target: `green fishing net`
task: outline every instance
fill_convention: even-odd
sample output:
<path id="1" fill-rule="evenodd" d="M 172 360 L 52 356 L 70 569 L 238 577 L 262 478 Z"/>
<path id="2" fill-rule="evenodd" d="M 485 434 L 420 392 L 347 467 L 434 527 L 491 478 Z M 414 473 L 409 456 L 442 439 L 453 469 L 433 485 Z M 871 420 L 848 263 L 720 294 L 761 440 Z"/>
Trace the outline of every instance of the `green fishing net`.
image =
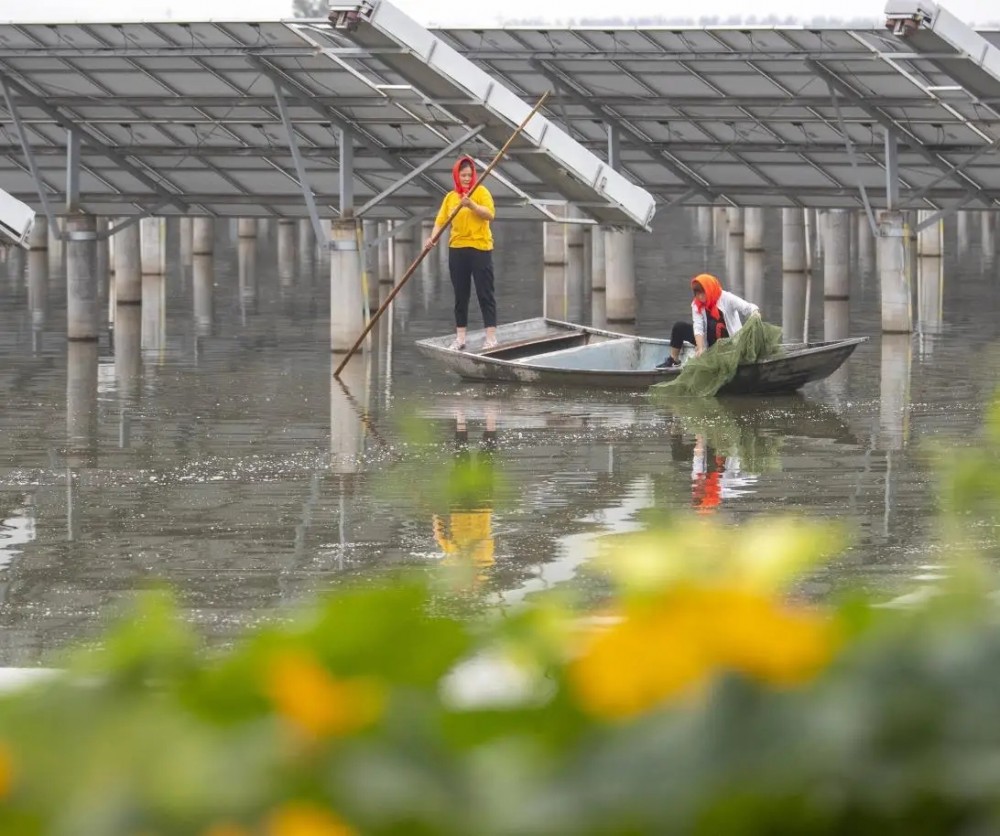
<path id="1" fill-rule="evenodd" d="M 699 357 L 693 357 L 686 361 L 681 371 L 674 380 L 653 385 L 652 389 L 659 390 L 661 394 L 703 397 L 713 396 L 734 377 L 738 366 L 767 358 L 779 353 L 782 334 L 780 327 L 766 323 L 758 316 L 751 316 L 734 337 L 718 340 Z"/>

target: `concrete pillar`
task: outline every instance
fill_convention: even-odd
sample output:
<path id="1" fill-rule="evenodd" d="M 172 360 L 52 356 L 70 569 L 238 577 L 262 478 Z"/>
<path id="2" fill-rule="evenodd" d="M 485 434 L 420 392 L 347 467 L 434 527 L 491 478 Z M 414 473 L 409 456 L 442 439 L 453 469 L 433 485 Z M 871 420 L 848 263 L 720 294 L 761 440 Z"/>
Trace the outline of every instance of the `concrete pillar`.
<path id="1" fill-rule="evenodd" d="M 363 420 L 370 407 L 370 387 L 368 383 L 368 371 L 370 360 L 359 351 L 352 356 L 337 378 L 332 375 L 344 358 L 336 354 L 331 355 L 330 406 L 331 441 L 330 446 L 330 467 L 333 473 L 346 474 L 359 472 L 365 445 L 365 430 Z"/>
<path id="2" fill-rule="evenodd" d="M 814 233 L 814 246 L 813 248 L 814 258 L 813 265 L 825 257 L 826 247 L 827 241 L 826 234 L 828 215 L 827 210 L 815 210 L 814 214 L 815 222 L 813 227 Z"/>
<path id="3" fill-rule="evenodd" d="M 607 301 L 606 292 L 602 291 L 591 293 L 591 309 L 590 326 L 597 328 L 607 328 L 608 324 L 607 319 Z"/>
<path id="4" fill-rule="evenodd" d="M 567 229 L 565 224 L 546 221 L 543 225 L 543 315 L 552 319 L 565 320 L 568 315 L 567 272 L 567 246 L 566 241 Z M 553 207 L 553 214 L 561 213 L 562 207 Z"/>
<path id="5" fill-rule="evenodd" d="M 566 251 L 567 255 L 566 268 L 567 298 L 567 320 L 576 323 L 583 323 L 583 308 L 585 275 L 584 252 L 585 227 L 579 223 L 567 224 L 566 231 Z M 569 217 L 578 218 L 583 216 L 575 207 L 570 207 Z"/>
<path id="6" fill-rule="evenodd" d="M 296 234 L 295 219 L 283 219 L 278 220 L 277 231 L 277 269 L 280 285 L 286 288 L 293 284 L 296 272 L 296 265 L 295 244 Z"/>
<path id="7" fill-rule="evenodd" d="M 48 219 L 43 215 L 37 214 L 28 241 L 30 251 L 47 251 L 49 247 Z"/>
<path id="8" fill-rule="evenodd" d="M 161 251 L 162 243 L 161 227 L 159 218 L 143 218 L 139 221 L 140 227 L 141 249 L 141 271 L 143 275 L 150 275 L 163 274 L 163 259 Z"/>
<path id="9" fill-rule="evenodd" d="M 48 230 L 48 246 L 50 270 L 61 271 L 65 253 L 64 241 L 58 237 L 58 230 L 51 227 Z M 63 217 L 61 227 L 64 232 L 68 229 L 68 219 Z"/>
<path id="10" fill-rule="evenodd" d="M 166 307 L 166 284 L 165 275 L 155 273 L 142 275 L 142 291 L 141 346 L 143 350 L 152 351 L 161 351 L 165 348 L 166 340 L 165 329 Z"/>
<path id="11" fill-rule="evenodd" d="M 725 249 L 728 238 L 728 226 L 729 220 L 727 207 L 717 206 L 713 208 L 713 223 L 714 239 L 716 246 Z"/>
<path id="12" fill-rule="evenodd" d="M 797 208 L 782 208 L 782 321 L 783 339 L 787 342 L 804 342 L 808 340 L 806 329 L 806 307 L 809 301 L 807 292 L 811 278 L 807 271 L 808 267 L 806 237 L 806 215 L 808 210 Z"/>
<path id="13" fill-rule="evenodd" d="M 379 245 L 369 246 L 378 237 L 379 225 L 377 221 L 367 220 L 362 222 L 362 266 L 365 278 L 365 288 L 368 294 L 368 307 L 371 314 L 378 309 L 379 287 Z M 432 259 L 434 254 L 429 254 L 426 259 Z"/>
<path id="14" fill-rule="evenodd" d="M 43 329 L 47 319 L 48 307 L 49 273 L 49 260 L 47 250 L 33 250 L 28 253 L 27 279 L 28 291 L 28 303 L 33 331 L 38 332 Z"/>
<path id="15" fill-rule="evenodd" d="M 782 213 L 782 268 L 784 273 L 804 273 L 807 269 L 804 210 L 797 208 L 783 208 Z"/>
<path id="16" fill-rule="evenodd" d="M 75 215 L 66 219 L 65 224 L 69 238 L 66 250 L 67 300 L 67 336 L 69 340 L 98 340 L 98 283 L 96 257 L 96 219 L 91 215 Z"/>
<path id="17" fill-rule="evenodd" d="M 316 245 L 313 227 L 310 219 L 299 219 L 297 222 L 297 248 L 299 256 L 303 263 L 311 265 L 315 263 L 315 253 Z"/>
<path id="18" fill-rule="evenodd" d="M 257 220 L 254 218 L 239 218 L 237 222 L 237 237 L 245 239 L 256 239 L 258 233 Z"/>
<path id="19" fill-rule="evenodd" d="M 115 296 L 116 304 L 140 304 L 142 297 L 141 264 L 141 239 L 139 223 L 133 223 L 116 233 L 115 260 Z"/>
<path id="20" fill-rule="evenodd" d="M 180 256 L 182 265 L 186 266 L 191 265 L 194 245 L 193 217 L 180 217 L 178 226 L 180 242 Z"/>
<path id="21" fill-rule="evenodd" d="M 607 319 L 609 323 L 634 322 L 636 317 L 636 299 L 635 262 L 633 233 L 629 230 L 615 230 L 606 232 L 606 299 Z"/>
<path id="22" fill-rule="evenodd" d="M 429 253 L 421 260 L 419 268 L 423 303 L 423 308 L 426 312 L 431 309 L 435 292 L 436 279 L 438 274 L 440 262 L 434 253 Z M 419 235 L 414 248 L 414 258 L 418 254 L 423 244 L 430 236 L 433 230 L 433 222 L 426 221 L 421 223 Z"/>
<path id="23" fill-rule="evenodd" d="M 743 295 L 744 288 L 745 253 L 743 245 L 743 235 L 727 235 L 726 252 L 726 273 L 722 282 L 724 288 L 739 295 Z"/>
<path id="24" fill-rule="evenodd" d="M 99 310 L 109 311 L 109 300 L 115 295 L 111 285 L 114 270 L 111 258 L 110 240 L 108 234 L 110 226 L 108 217 L 99 217 L 95 218 L 95 231 L 98 236 L 95 245 L 96 268 L 98 283 L 98 304 Z M 109 316 L 109 321 L 113 321 L 113 317 Z"/>
<path id="25" fill-rule="evenodd" d="M 805 318 L 807 299 L 807 287 L 811 276 L 803 272 L 784 272 L 782 278 L 782 324 L 783 340 L 790 343 L 805 342 L 807 338 L 805 331 Z"/>
<path id="26" fill-rule="evenodd" d="M 966 253 L 970 246 L 970 212 L 960 209 L 957 213 L 957 243 L 958 251 L 960 256 Z"/>
<path id="27" fill-rule="evenodd" d="M 271 231 L 271 220 L 268 218 L 258 218 L 256 221 L 256 233 L 257 237 L 266 240 L 270 237 Z"/>
<path id="28" fill-rule="evenodd" d="M 848 299 L 824 299 L 824 320 L 823 339 L 829 341 L 844 339 L 850 336 L 850 303 Z M 849 363 L 845 363 L 825 379 L 825 387 L 840 398 L 846 397 L 848 390 Z"/>
<path id="29" fill-rule="evenodd" d="M 257 254 L 256 238 L 245 237 L 238 239 L 237 246 L 238 278 L 241 312 L 244 319 L 248 313 L 256 313 L 258 296 L 257 289 L 257 272 L 256 268 Z"/>
<path id="30" fill-rule="evenodd" d="M 197 336 L 208 336 L 212 334 L 214 319 L 214 257 L 210 254 L 194 254 L 192 262 L 193 288 L 193 310 Z"/>
<path id="31" fill-rule="evenodd" d="M 405 228 L 400 224 L 400 230 L 392 237 L 392 268 L 393 284 L 398 283 L 406 271 L 411 265 L 416 255 L 416 241 L 417 231 L 412 224 Z"/>
<path id="32" fill-rule="evenodd" d="M 849 210 L 836 209 L 826 212 L 824 244 L 824 299 L 847 299 L 850 294 L 850 237 L 851 215 Z"/>
<path id="33" fill-rule="evenodd" d="M 897 212 L 882 212 L 880 216 L 880 235 L 877 243 L 880 278 L 882 314 L 882 332 L 908 333 L 912 331 L 911 292 L 906 270 L 905 235 L 902 213 Z"/>
<path id="34" fill-rule="evenodd" d="M 698 206 L 696 210 L 696 227 L 699 240 L 703 243 L 711 243 L 713 235 L 713 211 L 711 206 Z"/>
<path id="35" fill-rule="evenodd" d="M 392 259 L 392 248 L 391 239 L 387 237 L 392 228 L 392 221 L 383 221 L 378 223 L 378 235 L 383 239 L 377 246 L 377 275 L 378 283 L 392 284 L 393 280 Z M 445 241 L 439 241 L 437 249 L 446 251 L 447 245 Z"/>
<path id="36" fill-rule="evenodd" d="M 605 250 L 606 232 L 602 227 L 594 226 L 590 228 L 591 240 L 591 291 L 604 291 L 606 287 L 606 259 Z"/>
<path id="37" fill-rule="evenodd" d="M 193 240 L 192 251 L 192 256 L 197 255 L 211 255 L 214 253 L 215 237 L 215 219 L 212 217 L 194 217 L 192 227 L 192 236 Z"/>
<path id="38" fill-rule="evenodd" d="M 919 329 L 922 334 L 928 333 L 933 334 L 940 333 L 943 323 L 943 250 L 944 222 L 941 218 L 919 231 L 918 235 L 917 286 L 917 304 Z M 918 214 L 918 222 L 923 223 L 934 213 L 922 209 Z"/>
<path id="39" fill-rule="evenodd" d="M 88 466 L 93 464 L 97 446 L 98 368 L 98 346 L 96 342 L 68 342 L 67 349 L 66 426 L 68 447 L 67 464 L 74 466 Z M 71 263 L 73 257 L 71 251 L 73 247 L 71 242 L 67 249 L 67 256 Z"/>
<path id="40" fill-rule="evenodd" d="M 726 262 L 726 275 L 723 279 L 723 287 L 733 292 L 741 295 L 743 291 L 744 253 L 744 214 L 743 209 L 736 207 L 728 207 L 726 211 L 727 217 Z"/>
<path id="41" fill-rule="evenodd" d="M 726 211 L 728 235 L 743 237 L 745 233 L 744 220 L 744 210 L 739 207 L 727 207 Z"/>
<path id="42" fill-rule="evenodd" d="M 994 262 L 996 251 L 996 226 L 994 222 L 994 213 L 990 211 L 980 211 L 981 227 L 981 250 L 983 265 L 987 267 L 991 266 Z"/>
<path id="43" fill-rule="evenodd" d="M 744 298 L 762 307 L 764 300 L 765 253 L 761 250 L 744 251 Z"/>
<path id="44" fill-rule="evenodd" d="M 139 305 L 123 305 L 116 313 L 114 336 L 114 358 L 116 382 L 120 398 L 126 399 L 135 395 L 138 391 L 141 378 L 141 367 L 142 310 Z"/>
<path id="45" fill-rule="evenodd" d="M 748 252 L 764 251 L 764 236 L 765 228 L 764 209 L 759 207 L 749 207 L 744 210 L 744 249 Z"/>
<path id="46" fill-rule="evenodd" d="M 873 275 L 876 269 L 875 246 L 875 239 L 868 216 L 866 211 L 860 211 L 857 215 L 858 268 L 861 276 Z"/>
<path id="47" fill-rule="evenodd" d="M 897 450 L 906 447 L 909 434 L 910 389 L 912 358 L 912 340 L 910 334 L 884 333 L 881 338 L 881 362 L 879 426 L 880 444 L 884 450 Z"/>
<path id="48" fill-rule="evenodd" d="M 364 328 L 360 254 L 358 248 L 354 219 L 341 219 L 331 222 L 331 238 L 333 245 L 330 255 L 331 297 L 331 351 L 340 353 L 348 351 L 353 345 Z"/>

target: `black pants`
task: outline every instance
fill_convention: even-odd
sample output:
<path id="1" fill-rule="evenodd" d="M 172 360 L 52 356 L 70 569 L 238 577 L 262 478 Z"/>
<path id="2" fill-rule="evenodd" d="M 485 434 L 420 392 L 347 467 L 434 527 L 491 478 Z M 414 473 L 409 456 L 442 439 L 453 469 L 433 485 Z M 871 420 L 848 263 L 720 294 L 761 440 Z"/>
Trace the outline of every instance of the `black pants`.
<path id="1" fill-rule="evenodd" d="M 449 270 L 455 296 L 454 311 L 456 327 L 467 328 L 471 285 L 474 280 L 477 297 L 485 328 L 496 327 L 497 319 L 494 292 L 494 278 L 492 252 L 469 247 L 449 248 Z"/>
<path id="2" fill-rule="evenodd" d="M 695 337 L 693 324 L 689 321 L 676 321 L 672 328 L 670 340 L 671 348 L 681 349 L 685 341 L 695 345 Z M 728 333 L 724 325 L 720 328 L 712 326 L 718 321 L 710 320 L 709 326 L 706 330 L 706 347 L 714 344 L 718 338 L 727 337 Z"/>

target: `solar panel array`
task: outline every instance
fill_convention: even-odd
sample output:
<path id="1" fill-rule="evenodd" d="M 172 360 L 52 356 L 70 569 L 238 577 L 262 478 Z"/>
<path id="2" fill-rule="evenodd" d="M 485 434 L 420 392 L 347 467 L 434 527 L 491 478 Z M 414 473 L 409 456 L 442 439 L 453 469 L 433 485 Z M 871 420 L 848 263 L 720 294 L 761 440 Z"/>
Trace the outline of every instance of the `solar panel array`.
<path id="1" fill-rule="evenodd" d="M 706 29 L 448 29 L 436 34 L 528 102 L 552 89 L 545 113 L 580 143 L 605 157 L 611 131 L 623 174 L 665 202 L 834 207 L 861 205 L 859 183 L 877 206 L 885 200 L 884 129 L 898 136 L 903 204 L 925 209 L 962 201 L 967 208 L 990 206 L 1000 197 L 1000 174 L 994 144 L 1000 136 L 1000 101 L 972 96 L 932 61 L 884 31 L 740 27 Z M 451 111 L 469 102 L 433 99 L 370 50 L 361 49 L 323 22 L 0 24 L 0 78 L 8 83 L 46 190 L 56 204 L 66 196 L 67 130 L 81 136 L 80 203 L 96 215 L 125 215 L 156 206 L 161 214 L 188 212 L 228 216 L 306 216 L 306 210 L 273 89 L 280 83 L 311 187 L 324 217 L 339 213 L 340 130 L 348 130 L 354 150 L 354 194 L 357 207 L 408 175 L 411 179 L 368 216 L 404 218 L 436 205 L 449 182 L 450 156 L 421 174 L 412 171 L 448 144 L 488 160 L 495 146 L 480 138 L 459 142 L 469 129 Z M 563 199 L 557 188 L 534 175 L 515 155 L 492 188 L 506 216 L 539 217 L 536 206 Z M 6 190 L 38 207 L 37 194 L 10 112 L 0 106 L 0 177 Z"/>

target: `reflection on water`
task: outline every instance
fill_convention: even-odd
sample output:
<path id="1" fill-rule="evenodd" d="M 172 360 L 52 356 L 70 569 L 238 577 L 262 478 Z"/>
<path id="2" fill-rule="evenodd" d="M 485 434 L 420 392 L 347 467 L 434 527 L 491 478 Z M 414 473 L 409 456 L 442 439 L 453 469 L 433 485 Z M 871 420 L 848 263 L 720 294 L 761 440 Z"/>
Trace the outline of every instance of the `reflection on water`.
<path id="1" fill-rule="evenodd" d="M 606 533 L 641 529 L 655 513 L 706 511 L 732 525 L 759 514 L 790 512 L 842 521 L 852 531 L 852 547 L 813 582 L 813 591 L 855 581 L 901 595 L 936 557 L 933 482 L 920 442 L 949 436 L 971 444 L 996 375 L 970 371 L 969 356 L 983 354 L 998 335 L 993 281 L 982 273 L 981 228 L 967 223 L 969 255 L 956 262 L 946 256 L 941 309 L 926 310 L 935 323 L 932 351 L 923 336 L 881 336 L 877 280 L 852 286 L 850 303 L 809 299 L 808 320 L 827 337 L 870 335 L 842 371 L 795 397 L 701 401 L 663 406 L 642 394 L 471 384 L 444 373 L 413 349 L 415 339 L 451 332 L 452 291 L 438 259 L 413 279 L 338 380 L 330 374 L 341 358 L 329 355 L 328 263 L 310 251 L 294 274 L 277 264 L 277 239 L 230 240 L 222 223 L 215 259 L 194 255 L 188 268 L 170 251 L 166 281 L 150 282 L 141 306 L 117 306 L 112 340 L 67 345 L 65 334 L 65 279 L 62 258 L 24 259 L 0 286 L 0 371 L 6 390 L 0 413 L 0 584 L 6 584 L 0 624 L 8 630 L 0 664 L 25 664 L 93 629 L 120 599 L 157 577 L 177 586 L 191 621 L 216 640 L 235 635 L 282 606 L 322 589 L 397 566 L 434 567 L 468 554 L 473 572 L 465 593 L 505 606 L 560 584 L 587 584 L 585 568 Z M 653 235 L 636 237 L 637 333 L 665 335 L 673 321 L 690 315 L 689 277 L 708 270 L 734 290 L 740 285 L 725 269 L 730 242 L 720 212 L 676 209 L 659 218 Z M 541 226 L 498 224 L 495 252 L 499 314 L 504 322 L 537 315 L 543 303 Z M 768 223 L 763 259 L 731 255 L 770 320 L 805 321 L 804 280 L 786 309 L 782 295 L 779 223 Z M 470 462 L 496 462 L 504 485 L 470 506 L 448 502 L 430 508 L 420 502 L 431 480 Z M 420 460 L 397 418 L 414 410 L 449 440 Z M 598 325 L 605 319 L 603 293 L 586 298 L 583 313 Z M 31 533 L 11 549 L 12 531 L 29 519 Z"/>

